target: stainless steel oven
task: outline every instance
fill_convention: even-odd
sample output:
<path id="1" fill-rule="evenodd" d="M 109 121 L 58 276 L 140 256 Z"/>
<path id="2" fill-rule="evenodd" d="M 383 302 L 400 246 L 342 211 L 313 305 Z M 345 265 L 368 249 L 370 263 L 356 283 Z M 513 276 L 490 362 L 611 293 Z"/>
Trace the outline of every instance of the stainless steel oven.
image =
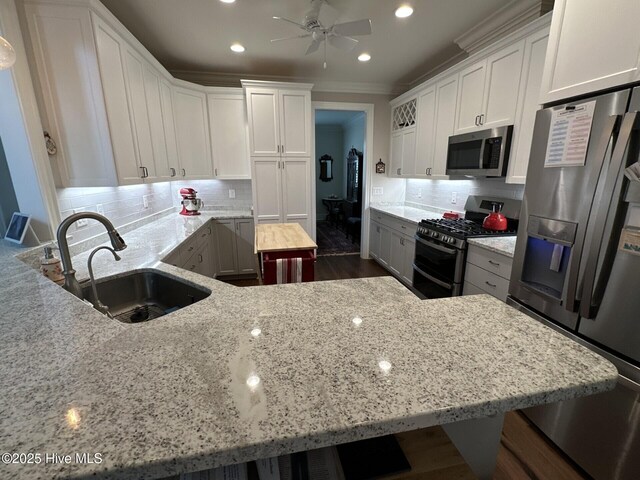
<path id="1" fill-rule="evenodd" d="M 464 271 L 465 251 L 444 241 L 433 238 L 425 238 L 418 233 L 415 238 L 416 242 L 413 269 L 413 288 L 421 295 L 427 298 L 440 298 L 457 296 L 461 294 Z"/>
<path id="2" fill-rule="evenodd" d="M 496 177 L 506 177 L 513 126 L 505 126 L 471 133 L 457 135 L 449 137 L 446 172 L 449 175 L 483 176 Z"/>

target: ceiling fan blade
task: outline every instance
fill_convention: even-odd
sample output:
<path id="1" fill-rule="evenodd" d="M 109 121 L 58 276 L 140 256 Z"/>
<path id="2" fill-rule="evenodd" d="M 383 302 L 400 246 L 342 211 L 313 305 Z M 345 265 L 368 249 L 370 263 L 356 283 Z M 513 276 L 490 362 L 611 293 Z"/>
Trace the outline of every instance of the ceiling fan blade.
<path id="1" fill-rule="evenodd" d="M 297 26 L 302 29 L 306 31 L 311 31 L 304 25 L 289 19 L 282 17 L 277 16 L 273 16 L 273 19 L 280 20 Z"/>
<path id="2" fill-rule="evenodd" d="M 371 23 L 370 19 L 364 19 L 356 21 L 348 22 L 337 24 L 332 27 L 333 32 L 339 35 L 347 36 L 351 36 L 370 35 L 372 32 Z"/>
<path id="3" fill-rule="evenodd" d="M 349 37 L 332 35 L 328 38 L 329 42 L 333 47 L 346 51 L 350 51 L 354 49 L 358 44 L 358 40 Z"/>
<path id="4" fill-rule="evenodd" d="M 306 55 L 312 54 L 312 53 L 316 52 L 324 39 L 324 37 L 316 39 L 314 39 L 309 46 L 305 54 Z"/>
<path id="5" fill-rule="evenodd" d="M 272 42 L 272 43 L 281 41 L 295 39 L 312 37 L 310 36 L 313 34 L 309 33 L 308 34 L 304 34 L 296 36 L 284 37 L 283 38 L 271 39 L 270 42 Z"/>
<path id="6" fill-rule="evenodd" d="M 327 25 L 327 26 L 335 24 L 338 19 L 339 19 L 340 13 L 337 9 L 325 1 L 322 6 L 318 15 L 318 21 L 323 25 Z"/>

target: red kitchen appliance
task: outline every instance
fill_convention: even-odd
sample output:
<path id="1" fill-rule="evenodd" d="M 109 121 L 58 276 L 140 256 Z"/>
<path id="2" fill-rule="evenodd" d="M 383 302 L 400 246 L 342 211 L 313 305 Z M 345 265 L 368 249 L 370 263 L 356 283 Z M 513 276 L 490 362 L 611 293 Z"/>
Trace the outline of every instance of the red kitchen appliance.
<path id="1" fill-rule="evenodd" d="M 442 215 L 444 219 L 457 220 L 461 217 L 460 216 L 458 213 L 450 211 L 451 212 L 446 212 Z"/>
<path id="2" fill-rule="evenodd" d="M 487 230 L 500 231 L 506 231 L 508 227 L 507 219 L 505 215 L 500 212 L 502 207 L 500 203 L 494 202 L 492 205 L 492 212 L 484 218 L 482 226 Z"/>
<path id="3" fill-rule="evenodd" d="M 188 188 L 181 188 L 179 192 L 183 199 L 181 202 L 182 206 L 181 215 L 190 216 L 200 215 L 199 211 L 204 205 L 201 199 L 197 198 L 197 192 L 195 189 L 186 187 Z"/>

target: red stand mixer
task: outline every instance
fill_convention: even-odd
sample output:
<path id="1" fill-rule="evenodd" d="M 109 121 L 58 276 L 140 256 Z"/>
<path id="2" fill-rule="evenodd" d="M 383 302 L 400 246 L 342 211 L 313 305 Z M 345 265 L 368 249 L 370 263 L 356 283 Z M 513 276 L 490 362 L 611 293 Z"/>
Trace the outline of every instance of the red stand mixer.
<path id="1" fill-rule="evenodd" d="M 196 197 L 197 191 L 192 188 L 181 188 L 179 192 L 183 199 L 181 202 L 182 206 L 181 215 L 190 216 L 200 215 L 199 211 L 204 205 L 201 199 Z"/>

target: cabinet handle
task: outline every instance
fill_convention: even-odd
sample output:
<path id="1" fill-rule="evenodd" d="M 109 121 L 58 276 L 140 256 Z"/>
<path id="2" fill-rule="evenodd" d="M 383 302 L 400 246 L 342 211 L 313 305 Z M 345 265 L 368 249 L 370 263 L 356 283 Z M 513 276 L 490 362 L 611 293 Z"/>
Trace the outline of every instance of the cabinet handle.
<path id="1" fill-rule="evenodd" d="M 202 263 L 203 262 L 203 258 L 202 254 L 200 254 L 198 255 L 199 259 L 199 263 Z"/>
<path id="2" fill-rule="evenodd" d="M 280 153 L 280 145 L 277 145 L 277 152 Z"/>
<path id="3" fill-rule="evenodd" d="M 397 171 L 397 175 L 401 175 L 401 168 L 398 168 Z"/>
<path id="4" fill-rule="evenodd" d="M 376 226 L 376 232 L 379 233 L 380 233 L 380 227 L 378 226 Z"/>
<path id="5" fill-rule="evenodd" d="M 485 284 L 493 288 L 495 288 L 498 286 L 494 284 L 493 284 L 488 281 L 485 281 Z"/>
<path id="6" fill-rule="evenodd" d="M 479 116 L 478 114 L 475 118 L 475 125 L 478 126 L 479 126 Z"/>
<path id="7" fill-rule="evenodd" d="M 285 169 L 285 161 L 282 161 L 282 169 Z"/>
<path id="8" fill-rule="evenodd" d="M 182 176 L 185 177 L 186 175 L 186 171 L 183 167 L 182 172 Z"/>
<path id="9" fill-rule="evenodd" d="M 142 170 L 141 178 L 143 179 L 146 178 L 145 175 L 145 171 L 144 167 L 143 168 L 142 166 L 138 168 Z"/>
<path id="10" fill-rule="evenodd" d="M 174 177 L 176 176 L 176 172 L 175 168 L 170 167 L 172 168 L 170 168 L 171 173 L 172 174 L 169 176 Z"/>
<path id="11" fill-rule="evenodd" d="M 285 151 L 284 145 L 281 145 L 281 153 L 283 153 L 284 155 Z"/>
<path id="12" fill-rule="evenodd" d="M 400 244 L 403 245 L 404 245 L 404 239 L 402 238 L 400 238 Z"/>
<path id="13" fill-rule="evenodd" d="M 214 168 L 214 175 L 217 177 L 218 176 L 217 169 L 218 168 Z"/>
<path id="14" fill-rule="evenodd" d="M 402 229 L 406 229 L 406 226 L 402 225 L 401 226 Z"/>
<path id="15" fill-rule="evenodd" d="M 480 116 L 480 125 L 484 125 L 484 116 L 486 115 L 482 114 Z"/>
<path id="16" fill-rule="evenodd" d="M 492 265 L 496 266 L 500 266 L 500 263 L 492 261 L 493 260 L 488 260 L 488 262 Z"/>

